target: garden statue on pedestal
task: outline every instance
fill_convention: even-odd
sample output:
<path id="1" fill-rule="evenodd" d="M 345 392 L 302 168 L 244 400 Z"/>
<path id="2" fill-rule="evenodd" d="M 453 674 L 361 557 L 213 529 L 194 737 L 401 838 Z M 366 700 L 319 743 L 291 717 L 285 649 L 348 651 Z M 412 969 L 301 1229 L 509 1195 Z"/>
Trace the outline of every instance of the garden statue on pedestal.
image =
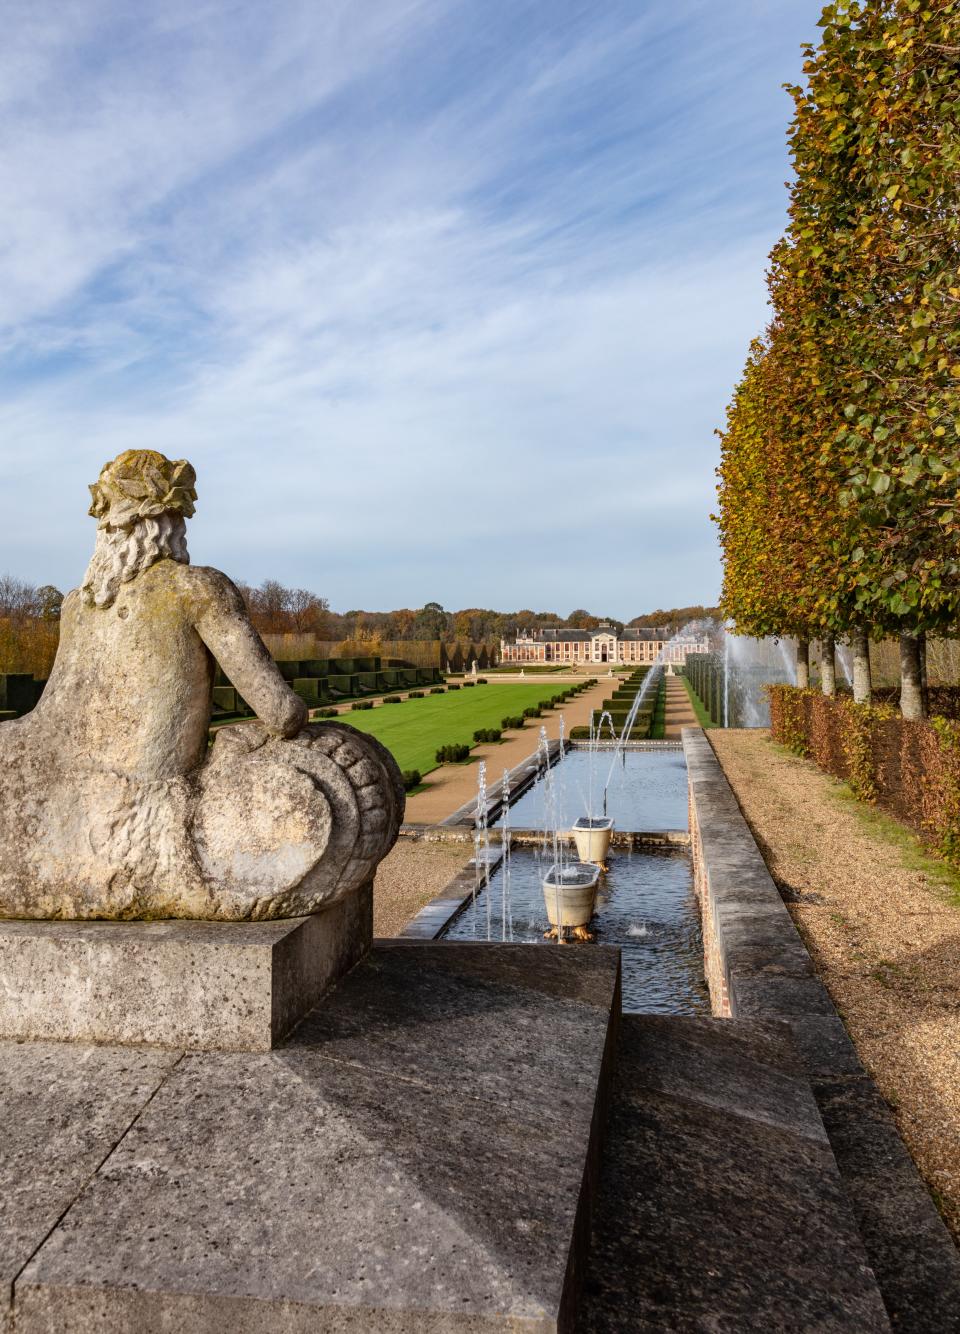
<path id="1" fill-rule="evenodd" d="M 189 565 L 184 521 L 194 513 L 194 469 L 152 451 L 130 450 L 105 466 L 92 489 L 91 513 L 98 521 L 96 548 L 83 582 L 62 604 L 60 650 L 38 707 L 21 719 L 0 724 L 0 916 L 15 918 L 260 920 L 311 915 L 364 886 L 395 840 L 405 805 L 401 779 L 393 758 L 377 741 L 339 723 L 308 724 L 305 704 L 287 685 L 249 619 L 239 592 L 225 574 Z M 221 727 L 208 750 L 212 684 L 218 662 L 260 721 Z"/>

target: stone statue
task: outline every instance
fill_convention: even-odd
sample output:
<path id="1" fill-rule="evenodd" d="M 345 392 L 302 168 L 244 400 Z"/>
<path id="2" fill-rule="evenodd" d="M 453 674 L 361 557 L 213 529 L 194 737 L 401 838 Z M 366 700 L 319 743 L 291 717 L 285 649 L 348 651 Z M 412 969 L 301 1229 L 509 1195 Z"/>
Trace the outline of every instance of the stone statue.
<path id="1" fill-rule="evenodd" d="M 308 724 L 305 703 L 289 688 L 249 620 L 238 590 L 224 574 L 188 564 L 185 520 L 194 513 L 194 469 L 153 451 L 130 450 L 105 465 L 92 489 L 91 513 L 98 521 L 96 547 L 81 588 L 68 594 L 62 607 L 60 645 L 52 673 L 38 706 L 24 718 L 0 724 L 0 916 L 22 918 L 181 918 L 247 920 L 307 915 L 323 909 L 366 884 L 395 840 L 405 805 L 401 778 L 392 756 L 375 740 L 341 723 Z M 207 748 L 215 659 L 256 714 L 259 722 L 222 727 Z"/>

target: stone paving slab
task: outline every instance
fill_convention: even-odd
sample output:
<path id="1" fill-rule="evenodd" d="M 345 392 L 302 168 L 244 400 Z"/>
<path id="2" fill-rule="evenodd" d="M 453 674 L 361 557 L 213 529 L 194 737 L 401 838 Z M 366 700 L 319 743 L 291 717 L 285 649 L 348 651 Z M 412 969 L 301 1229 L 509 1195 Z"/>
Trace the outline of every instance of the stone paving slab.
<path id="1" fill-rule="evenodd" d="M 180 1053 L 132 1048 L 76 1046 L 56 1043 L 0 1043 L 0 1331 L 8 1331 L 10 1289 L 16 1277 L 99 1168 L 180 1057 Z"/>
<path id="2" fill-rule="evenodd" d="M 408 1330 L 570 1330 L 580 1280 L 619 1005 L 619 951 L 545 951 L 521 945 L 383 945 L 375 948 L 278 1050 L 262 1054 L 197 1053 L 184 1057 L 21 1274 L 15 1292 L 16 1334 L 221 1331 Z"/>
<path id="3" fill-rule="evenodd" d="M 813 1331 L 880 1334 L 891 1327 L 800 1060 L 782 1023 L 624 1015 L 608 1142 L 578 1334 L 620 1334 L 624 1331 L 773 1331 L 803 1334 Z"/>

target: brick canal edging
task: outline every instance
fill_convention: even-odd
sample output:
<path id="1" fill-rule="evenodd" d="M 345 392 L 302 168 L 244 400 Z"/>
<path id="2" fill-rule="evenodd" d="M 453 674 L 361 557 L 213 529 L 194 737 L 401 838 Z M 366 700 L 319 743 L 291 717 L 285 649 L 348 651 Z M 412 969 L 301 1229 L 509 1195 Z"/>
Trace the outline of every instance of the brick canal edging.
<path id="1" fill-rule="evenodd" d="M 774 1021 L 787 1030 L 806 1071 L 857 1224 L 894 1329 L 939 1334 L 960 1330 L 960 1257 L 897 1130 L 891 1113 L 864 1067 L 796 929 L 707 737 L 699 727 L 683 729 L 690 793 L 690 827 L 695 886 L 701 905 L 707 979 L 715 1014 L 735 1020 Z"/>

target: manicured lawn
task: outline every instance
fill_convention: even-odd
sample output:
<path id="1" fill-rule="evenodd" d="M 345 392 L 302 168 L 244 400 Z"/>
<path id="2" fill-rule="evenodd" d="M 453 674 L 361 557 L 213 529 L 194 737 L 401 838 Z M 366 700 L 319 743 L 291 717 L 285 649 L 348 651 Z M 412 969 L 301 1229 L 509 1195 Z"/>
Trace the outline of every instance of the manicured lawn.
<path id="1" fill-rule="evenodd" d="M 521 714 L 524 708 L 534 706 L 558 693 L 562 687 L 545 680 L 538 684 L 478 686 L 440 695 L 425 695 L 423 699 L 405 700 L 400 704 L 380 706 L 370 711 L 348 711 L 338 719 L 378 738 L 393 754 L 401 770 L 418 769 L 423 775 L 436 767 L 435 753 L 438 747 L 452 743 L 473 744 L 473 731 L 479 728 L 499 728 L 503 716 Z M 530 750 L 535 750 L 539 719 L 528 719 L 526 725 L 530 735 Z"/>

